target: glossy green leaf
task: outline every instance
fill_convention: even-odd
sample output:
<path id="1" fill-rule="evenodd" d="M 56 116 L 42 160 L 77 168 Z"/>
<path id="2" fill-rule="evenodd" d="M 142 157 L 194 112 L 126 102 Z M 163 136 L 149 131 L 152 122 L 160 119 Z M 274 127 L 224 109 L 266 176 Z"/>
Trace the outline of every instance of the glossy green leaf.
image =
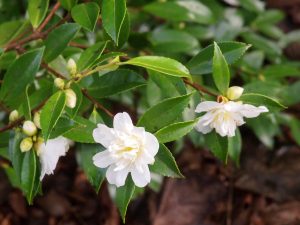
<path id="1" fill-rule="evenodd" d="M 85 50 L 85 51 L 81 53 L 80 57 L 77 63 L 77 68 L 79 72 L 80 72 L 88 68 L 92 65 L 93 65 L 95 61 L 96 61 L 100 58 L 102 54 L 105 49 L 108 42 L 98 42 Z"/>
<path id="2" fill-rule="evenodd" d="M 222 137 L 214 131 L 205 135 L 205 142 L 209 149 L 217 158 L 226 163 L 227 163 L 228 151 L 228 138 L 226 137 Z"/>
<path id="3" fill-rule="evenodd" d="M 290 76 L 300 76 L 300 65 L 297 63 L 288 63 L 284 64 L 278 64 L 270 65 L 264 68 L 262 72 L 262 73 L 266 78 L 270 78 L 270 79 L 283 77 Z"/>
<path id="4" fill-rule="evenodd" d="M 69 132 L 73 129 L 79 128 L 80 125 L 75 122 L 74 120 L 67 117 L 60 117 L 52 131 L 50 135 L 49 139 L 53 139 L 57 137 L 61 136 L 68 132 Z"/>
<path id="5" fill-rule="evenodd" d="M 142 67 L 162 73 L 168 75 L 180 77 L 190 77 L 189 71 L 186 67 L 176 60 L 164 57 L 156 56 L 142 56 L 134 58 L 133 58 L 123 63 L 124 64 L 126 64 L 138 66 Z"/>
<path id="6" fill-rule="evenodd" d="M 72 6 L 75 6 L 78 0 L 59 0 L 59 1 L 63 7 L 69 11 L 74 7 Z"/>
<path id="7" fill-rule="evenodd" d="M 23 112 L 26 120 L 31 120 L 31 109 L 30 102 L 28 94 L 28 90 L 29 86 L 28 85 L 25 91 L 25 100 L 23 104 Z"/>
<path id="8" fill-rule="evenodd" d="M 228 137 L 228 153 L 231 159 L 235 162 L 236 166 L 238 166 L 239 168 L 240 162 L 240 157 L 242 148 L 242 144 L 241 135 L 238 129 L 237 129 L 234 137 Z"/>
<path id="9" fill-rule="evenodd" d="M 113 95 L 139 87 L 145 85 L 146 83 L 143 77 L 131 70 L 119 69 L 120 70 L 113 71 L 103 75 L 101 77 L 95 78 L 94 84 L 90 87 L 88 89 L 88 93 L 93 96 L 97 98 L 102 98 Z"/>
<path id="10" fill-rule="evenodd" d="M 93 156 L 101 150 L 104 151 L 103 147 L 99 144 L 80 144 L 76 152 L 77 160 L 80 166 L 83 170 L 89 181 L 97 193 L 99 192 L 101 185 L 103 182 L 105 178 L 106 170 L 101 168 L 96 167 L 93 163 Z"/>
<path id="11" fill-rule="evenodd" d="M 12 63 L 4 76 L 3 83 L 1 87 L 0 95 L 0 99 L 4 100 L 6 102 L 13 101 L 17 98 L 24 93 L 27 85 L 33 82 L 35 76 L 40 66 L 44 48 L 40 48 L 30 51 L 29 51 L 21 56 Z"/>
<path id="12" fill-rule="evenodd" d="M 125 220 L 127 208 L 131 199 L 133 196 L 135 190 L 135 186 L 131 178 L 132 177 L 127 177 L 127 179 L 125 185 L 116 189 L 116 193 L 115 200 L 117 206 L 119 210 L 124 224 L 125 224 Z"/>
<path id="13" fill-rule="evenodd" d="M 71 11 L 72 19 L 73 17 L 74 21 L 83 27 L 90 31 L 93 31 L 95 27 L 98 17 L 100 9 L 97 3 L 93 2 L 89 2 L 87 3 L 79 4 L 73 7 Z"/>
<path id="14" fill-rule="evenodd" d="M 259 14 L 259 16 L 255 19 L 254 23 L 255 25 L 270 24 L 275 24 L 279 22 L 284 19 L 284 14 L 281 10 L 271 9 L 269 10 L 268 10 L 263 13 Z"/>
<path id="15" fill-rule="evenodd" d="M 122 34 L 121 32 L 124 25 L 126 25 L 125 21 L 127 16 L 126 1 L 127 0 L 103 0 L 102 3 L 102 20 L 103 26 L 106 31 L 116 44 L 118 46 L 120 46 L 119 42 Z"/>
<path id="16" fill-rule="evenodd" d="M 169 125 L 165 127 L 164 127 L 156 132 L 155 135 L 160 143 L 165 143 L 173 141 L 178 140 L 184 136 L 191 131 L 194 127 L 197 121 L 198 120 L 191 120 L 193 121 L 180 122 Z"/>
<path id="17" fill-rule="evenodd" d="M 226 60 L 221 51 L 219 47 L 215 41 L 214 46 L 213 66 L 213 78 L 216 86 L 220 92 L 224 95 L 225 95 L 229 86 L 230 82 L 230 74 L 228 66 Z"/>
<path id="18" fill-rule="evenodd" d="M 265 106 L 270 110 L 272 111 L 277 110 L 281 110 L 285 108 L 287 108 L 275 99 L 271 98 L 271 97 L 260 94 L 254 93 L 246 93 L 242 95 L 239 100 L 244 101 L 242 102 L 247 103 L 258 106 Z"/>
<path id="19" fill-rule="evenodd" d="M 209 24 L 214 22 L 214 17 L 212 13 L 208 7 L 198 1 L 186 0 L 176 1 L 154 2 L 149 4 L 144 7 L 144 10 L 158 17 L 166 19 L 172 21 L 180 22 L 184 21 L 189 22 L 193 22 L 203 24 Z"/>
<path id="20" fill-rule="evenodd" d="M 46 62 L 50 62 L 60 55 L 67 46 L 68 44 L 74 37 L 80 28 L 81 27 L 77 24 L 73 23 L 68 23 L 60 26 L 50 32 L 45 42 L 46 49 L 45 50 L 44 59 Z"/>
<path id="21" fill-rule="evenodd" d="M 22 165 L 24 155 L 25 154 L 21 153 L 20 146 L 20 144 L 24 137 L 24 135 L 20 132 L 16 132 L 12 131 L 10 132 L 9 147 L 9 157 L 16 174 L 19 180 L 20 181 L 21 181 L 21 177 Z"/>
<path id="22" fill-rule="evenodd" d="M 28 3 L 28 12 L 30 21 L 33 27 L 36 28 L 39 26 L 45 17 L 48 9 L 49 4 L 49 0 L 29 0 Z"/>
<path id="23" fill-rule="evenodd" d="M 93 131 L 96 127 L 96 125 L 92 122 L 82 117 L 77 116 L 77 117 L 73 118 L 76 123 L 76 127 L 63 134 L 63 136 L 72 140 L 76 142 L 85 143 L 95 143 L 95 142 L 92 135 Z"/>
<path id="24" fill-rule="evenodd" d="M 239 1 L 239 2 L 243 8 L 245 8 L 247 10 L 252 11 L 258 13 L 262 13 L 265 7 L 265 3 L 263 1 L 259 0 L 241 0 L 243 1 Z"/>
<path id="25" fill-rule="evenodd" d="M 8 69 L 10 65 L 14 62 L 17 56 L 17 53 L 14 51 L 10 51 L 3 53 L 0 57 L 0 69 L 3 70 L 4 70 Z"/>
<path id="26" fill-rule="evenodd" d="M 184 177 L 181 173 L 179 169 L 175 160 L 175 159 L 170 151 L 164 144 L 160 144 L 160 147 L 158 152 L 156 156 L 155 155 L 155 160 L 154 164 L 149 166 L 149 167 L 151 171 L 162 175 L 165 176 L 176 178 L 182 178 Z"/>
<path id="27" fill-rule="evenodd" d="M 210 45 L 208 46 L 202 50 L 188 62 L 187 66 L 192 74 L 195 75 L 201 75 L 205 74 L 212 73 L 212 60 L 214 53 L 214 45 Z M 222 42 L 218 44 L 226 60 L 229 65 L 233 64 L 239 59 L 243 56 L 246 51 L 246 50 L 251 46 L 244 43 L 236 42 Z"/>
<path id="28" fill-rule="evenodd" d="M 151 131 L 149 132 L 154 132 L 160 129 L 161 128 L 166 126 L 173 122 L 182 115 L 183 110 L 186 108 L 189 102 L 192 95 L 193 94 L 187 94 L 189 95 L 184 95 L 179 97 L 171 98 L 165 100 L 155 105 L 146 111 L 142 116 L 138 122 L 138 126 L 142 126 L 146 128 L 146 130 Z"/>
<path id="29" fill-rule="evenodd" d="M 61 116 L 66 104 L 66 96 L 64 92 L 60 91 L 52 95 L 43 108 L 41 112 L 40 119 L 41 126 L 44 139 L 47 141 L 51 134 L 51 133 L 57 122 Z"/>

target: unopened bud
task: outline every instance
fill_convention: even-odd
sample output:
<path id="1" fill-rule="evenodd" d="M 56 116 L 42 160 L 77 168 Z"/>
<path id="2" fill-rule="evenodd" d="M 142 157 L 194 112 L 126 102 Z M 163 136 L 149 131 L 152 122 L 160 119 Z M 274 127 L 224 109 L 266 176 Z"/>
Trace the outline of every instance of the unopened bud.
<path id="1" fill-rule="evenodd" d="M 64 80 L 60 78 L 56 78 L 54 81 L 55 86 L 60 89 L 62 89 L 60 90 L 64 89 L 65 84 Z"/>
<path id="2" fill-rule="evenodd" d="M 30 150 L 33 146 L 33 143 L 31 138 L 30 137 L 26 137 L 28 138 L 25 138 L 21 141 L 20 146 L 21 153 L 22 152 L 26 152 Z"/>
<path id="3" fill-rule="evenodd" d="M 40 112 L 37 112 L 34 114 L 33 121 L 37 128 L 41 129 L 40 120 Z"/>
<path id="4" fill-rule="evenodd" d="M 66 99 L 66 105 L 70 108 L 74 108 L 76 105 L 77 98 L 75 92 L 71 89 L 67 89 L 66 91 L 65 89 Z"/>
<path id="5" fill-rule="evenodd" d="M 241 87 L 237 86 L 234 86 L 230 87 L 227 91 L 227 98 L 231 100 L 235 100 L 240 98 L 243 93 L 244 89 Z"/>
<path id="6" fill-rule="evenodd" d="M 29 136 L 34 136 L 37 132 L 37 128 L 35 124 L 31 121 L 27 120 L 29 121 L 26 121 L 24 122 L 22 130 L 23 130 L 23 133 Z"/>
<path id="7" fill-rule="evenodd" d="M 9 118 L 9 122 L 13 122 L 17 120 L 19 118 L 19 114 L 17 110 L 14 110 L 10 113 Z"/>
<path id="8" fill-rule="evenodd" d="M 71 75 L 75 75 L 77 72 L 77 66 L 75 61 L 71 58 L 70 58 L 67 63 L 67 68 L 69 72 Z"/>
<path id="9" fill-rule="evenodd" d="M 38 137 L 35 143 L 34 144 L 34 149 L 37 153 L 37 155 L 39 155 L 41 150 L 41 147 L 44 142 L 44 139 L 42 137 Z"/>

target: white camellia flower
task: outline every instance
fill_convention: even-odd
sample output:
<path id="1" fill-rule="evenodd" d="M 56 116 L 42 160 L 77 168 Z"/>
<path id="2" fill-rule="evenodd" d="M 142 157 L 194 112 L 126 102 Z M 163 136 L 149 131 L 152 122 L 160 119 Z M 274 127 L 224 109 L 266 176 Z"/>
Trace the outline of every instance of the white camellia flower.
<path id="1" fill-rule="evenodd" d="M 37 153 L 39 157 L 41 165 L 41 171 L 40 180 L 42 180 L 46 174 L 48 175 L 53 174 L 59 159 L 61 156 L 65 156 L 67 151 L 68 151 L 71 144 L 71 141 L 61 136 L 56 138 L 47 140 L 45 144 L 43 140 L 39 140 L 36 144 L 38 145 L 34 147 L 37 149 Z"/>
<path id="2" fill-rule="evenodd" d="M 154 157 L 157 153 L 159 148 L 159 144 L 157 138 L 152 134 L 148 132 L 147 133 L 143 127 L 136 127 L 134 126 L 130 117 L 126 112 L 115 114 L 113 124 L 113 128 L 110 128 L 103 124 L 98 124 L 98 126 L 93 132 L 94 140 L 104 146 L 107 149 L 94 155 L 93 159 L 94 163 L 97 167 L 104 168 L 108 167 L 106 174 L 107 179 L 109 183 L 114 184 L 118 187 L 123 186 L 128 175 L 130 172 L 134 183 L 139 187 L 145 187 L 151 180 L 148 164 L 153 164 L 155 160 Z"/>
<path id="3" fill-rule="evenodd" d="M 200 132 L 205 134 L 211 132 L 214 128 L 222 137 L 226 136 L 231 137 L 235 136 L 235 131 L 237 127 L 243 125 L 245 122 L 243 117 L 248 118 L 252 118 L 256 117 L 260 114 L 268 111 L 268 109 L 264 106 L 255 107 L 255 106 L 248 104 L 244 104 L 241 102 L 237 102 L 229 101 L 220 103 L 212 101 L 204 101 L 199 104 L 196 108 L 195 112 L 199 113 L 204 112 L 208 112 L 200 118 L 196 126 L 195 125 L 196 130 Z"/>

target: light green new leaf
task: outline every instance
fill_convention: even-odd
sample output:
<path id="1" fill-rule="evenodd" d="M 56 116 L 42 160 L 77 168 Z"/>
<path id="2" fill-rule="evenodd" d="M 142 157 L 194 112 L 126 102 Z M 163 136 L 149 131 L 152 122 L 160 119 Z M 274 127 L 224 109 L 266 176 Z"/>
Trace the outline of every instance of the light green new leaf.
<path id="1" fill-rule="evenodd" d="M 191 120 L 193 121 L 180 122 L 172 124 L 168 126 L 164 127 L 155 133 L 155 135 L 160 143 L 165 143 L 177 140 L 179 139 L 191 131 L 195 125 L 198 120 Z"/>
<path id="2" fill-rule="evenodd" d="M 26 86 L 32 82 L 33 82 L 35 76 L 40 66 L 41 61 L 44 49 L 45 48 L 40 48 L 28 52 L 22 55 L 11 64 L 4 76 L 3 82 L 1 88 L 0 95 L 0 99 L 4 100 L 4 102 L 8 102 L 13 101 L 25 92 Z"/>
<path id="3" fill-rule="evenodd" d="M 248 103 L 257 106 L 266 106 L 269 110 L 273 111 L 285 109 L 286 107 L 283 105 L 278 101 L 277 100 L 267 96 L 261 94 L 253 93 L 246 93 L 242 95 L 239 100 L 243 101 L 244 103 Z"/>
<path id="4" fill-rule="evenodd" d="M 60 91 L 52 95 L 43 108 L 41 112 L 40 119 L 43 136 L 45 140 L 46 141 L 47 141 L 51 134 L 51 133 L 57 122 L 61 116 L 66 104 L 66 96 L 64 92 Z"/>
<path id="5" fill-rule="evenodd" d="M 80 166 L 83 170 L 89 181 L 97 193 L 99 192 L 101 185 L 105 178 L 106 169 L 99 168 L 94 165 L 93 162 L 93 156 L 101 150 L 104 151 L 103 147 L 99 144 L 80 144 L 76 152 L 76 157 L 78 162 Z"/>
<path id="6" fill-rule="evenodd" d="M 236 166 L 238 166 L 239 168 L 240 162 L 240 156 L 242 148 L 242 144 L 241 135 L 238 129 L 237 129 L 234 137 L 228 137 L 228 153 L 231 159 L 235 162 Z"/>
<path id="7" fill-rule="evenodd" d="M 179 169 L 175 160 L 175 159 L 170 151 L 164 144 L 160 144 L 160 147 L 158 152 L 156 156 L 155 155 L 155 160 L 154 164 L 149 166 L 150 170 L 151 171 L 162 175 L 165 176 L 176 178 L 182 178 L 184 177 L 181 173 Z"/>
<path id="8" fill-rule="evenodd" d="M 93 31 L 95 27 L 98 17 L 100 9 L 97 3 L 93 2 L 91 2 L 87 3 L 79 4 L 73 7 L 71 11 L 72 19 L 73 17 L 74 21 L 81 25 L 83 27 L 90 31 Z"/>
<path id="9" fill-rule="evenodd" d="M 116 189 L 116 193 L 115 200 L 117 206 L 119 210 L 124 224 L 125 224 L 125 220 L 127 208 L 131 199 L 133 196 L 135 190 L 135 186 L 133 182 L 131 177 L 128 176 L 126 181 L 125 185 Z"/>
<path id="10" fill-rule="evenodd" d="M 212 60 L 214 53 L 214 45 L 212 44 L 203 49 L 195 56 L 188 62 L 187 66 L 192 74 L 195 75 L 201 75 L 205 74 L 212 73 Z M 228 64 L 231 65 L 241 58 L 250 46 L 244 43 L 238 42 L 220 42 L 218 44 Z"/>
<path id="11" fill-rule="evenodd" d="M 61 2 L 62 7 L 63 7 L 69 11 L 74 7 L 72 6 L 75 6 L 78 0 L 59 0 L 60 4 Z"/>
<path id="12" fill-rule="evenodd" d="M 79 59 L 77 63 L 77 68 L 79 72 L 80 72 L 88 68 L 93 65 L 95 61 L 96 61 L 100 58 L 102 54 L 105 49 L 108 42 L 98 42 L 85 50 L 85 51 L 82 52 Z"/>
<path id="13" fill-rule="evenodd" d="M 139 57 L 133 58 L 121 64 L 126 64 L 138 66 L 142 67 L 162 73 L 168 75 L 180 77 L 190 77 L 190 75 L 189 71 L 184 65 L 177 61 L 176 60 L 164 57 L 156 56 L 141 56 Z"/>
<path id="14" fill-rule="evenodd" d="M 126 5 L 126 0 L 103 0 L 102 3 L 102 20 L 104 29 L 113 40 L 116 44 L 118 46 L 120 46 L 120 39 L 122 34 L 121 32 L 123 28 L 124 25 L 128 25 L 125 20 L 128 19 Z"/>
<path id="15" fill-rule="evenodd" d="M 222 137 L 214 131 L 205 135 L 205 142 L 207 145 L 210 151 L 219 159 L 226 163 L 227 163 L 228 151 L 228 138 L 226 137 Z"/>
<path id="16" fill-rule="evenodd" d="M 183 110 L 187 107 L 188 104 L 193 93 L 190 94 L 186 95 L 184 95 L 179 97 L 171 98 L 165 100 L 155 105 L 146 111 L 139 120 L 137 125 L 145 127 L 149 132 L 154 132 L 160 129 L 161 128 L 166 126 L 173 122 L 182 115 Z"/>
<path id="17" fill-rule="evenodd" d="M 228 66 L 226 60 L 223 55 L 219 47 L 215 41 L 214 43 L 214 47 L 213 66 L 213 78 L 216 86 L 220 92 L 224 95 L 225 95 L 229 86 L 230 80 L 230 74 Z"/>
<path id="18" fill-rule="evenodd" d="M 74 37 L 80 28 L 81 27 L 77 24 L 73 23 L 68 23 L 60 26 L 50 32 L 45 42 L 46 49 L 45 50 L 44 59 L 46 62 L 50 62 L 60 55 L 67 46 L 68 44 Z"/>
<path id="19" fill-rule="evenodd" d="M 30 21 L 33 27 L 36 28 L 40 25 L 44 18 L 48 9 L 49 4 L 49 0 L 29 0 L 28 3 L 28 12 Z"/>

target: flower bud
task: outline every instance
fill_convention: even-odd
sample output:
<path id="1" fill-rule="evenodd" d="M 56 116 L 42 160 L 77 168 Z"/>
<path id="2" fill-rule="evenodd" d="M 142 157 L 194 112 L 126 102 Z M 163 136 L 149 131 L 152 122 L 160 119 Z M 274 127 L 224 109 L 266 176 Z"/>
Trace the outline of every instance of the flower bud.
<path id="1" fill-rule="evenodd" d="M 41 129 L 40 120 L 40 112 L 37 112 L 34 114 L 33 121 L 37 128 Z"/>
<path id="2" fill-rule="evenodd" d="M 71 89 L 67 89 L 66 91 L 65 89 L 66 99 L 66 105 L 70 108 L 74 108 L 76 105 L 77 98 L 75 92 Z"/>
<path id="3" fill-rule="evenodd" d="M 44 142 L 44 139 L 42 137 L 38 137 L 35 143 L 34 142 L 34 146 L 33 146 L 35 151 L 37 152 L 37 155 L 39 155 L 41 150 L 41 146 Z"/>
<path id="4" fill-rule="evenodd" d="M 29 121 L 26 121 L 24 122 L 22 130 L 23 130 L 23 133 L 29 136 L 34 136 L 37 132 L 37 128 L 35 124 L 31 121 L 27 120 Z"/>
<path id="5" fill-rule="evenodd" d="M 239 99 L 243 93 L 244 89 L 241 87 L 237 86 L 234 86 L 230 87 L 227 91 L 227 95 L 228 99 L 233 100 Z"/>
<path id="6" fill-rule="evenodd" d="M 22 152 L 26 152 L 30 150 L 32 148 L 33 144 L 32 139 L 30 137 L 26 137 L 28 138 L 25 138 L 21 141 L 20 146 L 21 153 Z"/>
<path id="7" fill-rule="evenodd" d="M 17 110 L 14 110 L 10 113 L 9 118 L 9 122 L 13 122 L 17 120 L 19 118 L 19 114 Z"/>
<path id="8" fill-rule="evenodd" d="M 67 68 L 68 70 L 71 75 L 75 75 L 77 71 L 77 66 L 75 61 L 71 58 L 70 58 L 67 63 Z"/>
<path id="9" fill-rule="evenodd" d="M 64 80 L 60 78 L 56 78 L 54 81 L 55 86 L 60 89 L 62 89 L 60 90 L 64 89 L 65 84 Z"/>

